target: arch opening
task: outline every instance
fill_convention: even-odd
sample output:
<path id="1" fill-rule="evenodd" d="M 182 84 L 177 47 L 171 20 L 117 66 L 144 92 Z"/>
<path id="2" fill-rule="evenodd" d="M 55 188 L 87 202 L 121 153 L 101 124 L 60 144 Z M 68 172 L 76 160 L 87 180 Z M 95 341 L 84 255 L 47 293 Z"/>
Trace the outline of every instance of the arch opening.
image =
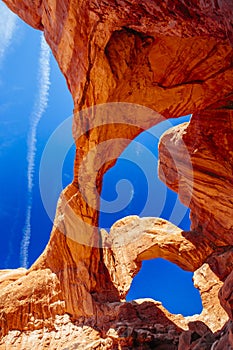
<path id="1" fill-rule="evenodd" d="M 112 200 L 118 195 L 111 192 L 112 185 L 107 183 L 106 179 L 109 175 L 113 183 L 115 178 L 114 171 L 122 176 L 122 168 L 125 173 L 124 179 L 133 174 L 134 178 L 134 184 L 130 187 L 130 181 L 124 181 L 119 184 L 119 191 L 128 197 L 128 205 L 120 211 L 116 211 L 112 213 L 108 213 L 101 211 L 100 218 L 100 226 L 110 228 L 113 223 L 120 218 L 129 215 L 136 214 L 140 216 L 159 216 L 169 220 L 172 209 L 172 203 L 178 202 L 176 194 L 169 190 L 161 182 L 157 182 L 156 173 L 157 163 L 153 161 L 158 159 L 158 154 L 157 147 L 158 141 L 157 132 L 153 133 L 159 127 L 159 132 L 163 133 L 166 129 L 163 123 L 138 136 L 123 153 L 119 159 L 115 167 L 110 170 L 105 176 L 102 194 L 107 200 Z M 50 88 L 50 102 L 44 117 L 38 127 L 38 133 L 37 154 L 35 160 L 35 167 L 39 168 L 39 160 L 45 144 L 52 131 L 71 110 L 72 101 L 65 84 L 64 79 L 57 68 L 57 64 L 52 56 L 51 61 L 51 79 L 56 79 L 56 88 L 61 89 L 62 99 L 57 96 L 52 88 L 53 83 Z M 12 51 L 14 54 L 9 61 L 13 65 L 13 56 L 17 57 L 17 64 L 21 66 L 22 70 L 17 70 L 18 74 L 18 79 L 17 83 L 12 79 L 8 79 L 11 85 L 18 84 L 22 78 L 27 76 L 26 83 L 26 87 L 16 86 L 15 91 L 19 91 L 23 89 L 26 91 L 35 84 L 35 79 L 37 67 L 33 55 L 34 50 L 38 50 L 40 33 L 27 26 L 22 21 L 18 20 L 20 29 L 22 26 L 22 43 L 18 43 L 18 48 L 22 54 L 19 55 Z M 29 264 L 30 266 L 42 252 L 47 243 L 52 224 L 44 210 L 40 197 L 39 185 L 37 175 L 35 179 L 33 194 L 33 201 L 31 227 L 33 234 L 30 241 Z M 11 232 L 10 243 L 14 242 L 14 245 L 8 246 L 6 250 L 3 245 L 2 264 L 4 268 L 21 266 L 18 260 L 19 254 L 19 248 L 21 240 L 21 233 L 25 224 L 25 211 L 28 207 L 26 202 L 19 207 L 22 196 L 21 191 L 18 195 L 17 207 L 13 215 L 13 219 L 9 223 Z M 17 134 L 19 144 L 13 143 L 17 148 L 17 152 L 23 154 L 23 159 L 26 160 L 26 155 L 27 121 L 26 116 L 29 116 L 31 111 L 25 100 L 21 100 L 19 104 L 28 106 L 28 110 L 22 111 L 24 115 L 23 122 L 20 126 L 21 130 L 20 138 Z M 67 185 L 73 178 L 69 175 L 72 171 L 74 157 L 72 153 L 64 167 L 63 186 Z M 188 209 L 179 204 L 178 207 L 183 210 L 182 214 L 174 223 L 185 229 L 189 226 Z M 188 116 L 181 119 L 177 119 L 167 125 L 170 127 L 188 120 Z M 31 56 L 26 59 L 24 47 L 34 48 L 30 51 Z M 157 202 L 155 206 L 153 200 L 156 195 L 156 190 L 162 200 Z M 26 178 L 25 172 L 26 164 L 22 163 L 21 175 Z M 50 123 L 45 122 L 46 118 L 56 113 L 56 118 L 50 119 Z M 31 65 L 33 66 L 34 74 L 26 75 Z M 144 173 L 143 164 L 149 164 L 145 178 Z M 30 96 L 32 101 L 35 97 L 36 93 L 32 88 Z M 16 186 L 22 190 L 26 190 L 26 184 Z M 14 179 L 14 175 L 19 169 L 11 171 Z M 147 188 L 147 191 L 143 191 L 143 182 Z M 12 182 L 12 177 L 8 175 L 6 177 Z M 16 201 L 12 192 L 11 200 Z M 140 192 L 135 190 L 136 186 L 140 188 Z M 56 110 L 54 110 L 54 104 L 56 101 Z M 28 38 L 24 42 L 24 36 Z M 154 186 L 150 187 L 154 180 Z M 8 214 L 8 220 L 12 218 Z M 165 187 L 167 192 L 164 196 Z M 128 168 L 127 163 L 131 164 Z M 5 245 L 8 245 L 9 239 Z M 159 203 L 163 204 L 162 208 Z M 142 163 L 139 159 L 143 159 Z M 159 188 L 163 185 L 163 189 Z M 143 202 L 147 202 L 145 206 Z"/>
<path id="2" fill-rule="evenodd" d="M 190 120 L 190 115 L 174 119 L 168 119 L 143 132 L 133 140 L 120 156 L 114 166 L 105 173 L 103 180 L 100 207 L 99 226 L 109 231 L 112 225 L 118 220 L 129 215 L 137 215 L 141 217 L 160 217 L 170 221 L 184 230 L 189 230 L 190 226 L 189 213 L 189 208 L 185 207 L 180 201 L 177 194 L 166 186 L 158 177 L 158 147 L 160 136 L 167 130 L 176 125 L 181 124 Z M 105 201 L 110 203 L 114 203 L 114 211 L 108 212 L 108 207 L 103 206 Z"/>
<path id="3" fill-rule="evenodd" d="M 147 260 L 143 261 L 141 270 L 139 272 L 134 278 L 130 289 L 125 300 L 129 301 L 141 298 L 151 298 L 162 303 L 165 308 L 170 312 L 174 314 L 181 314 L 184 316 L 191 316 L 195 314 L 200 314 L 202 310 L 202 304 L 199 291 L 194 286 L 192 281 L 193 273 L 185 271 L 174 264 L 161 258 Z"/>
<path id="4" fill-rule="evenodd" d="M 158 145 L 160 137 L 165 131 L 173 126 L 190 121 L 190 115 L 176 119 L 170 119 L 163 122 L 142 133 L 130 143 L 118 159 L 114 167 L 109 170 L 104 176 L 101 198 L 102 196 L 105 200 L 117 202 L 118 201 L 120 210 L 110 213 L 105 211 L 103 204 L 100 208 L 100 215 L 99 226 L 109 231 L 114 222 L 129 215 L 137 215 L 141 217 L 160 217 L 169 221 L 186 231 L 190 230 L 189 208 L 180 203 L 177 193 L 169 189 L 163 182 L 159 180 L 157 172 L 158 160 Z M 143 261 L 141 270 L 133 280 L 130 290 L 127 296 L 128 301 L 138 298 L 151 298 L 162 302 L 165 307 L 172 313 L 180 313 L 186 316 L 200 313 L 202 309 L 202 304 L 199 291 L 194 286 L 192 280 L 193 273 L 185 271 L 180 268 L 177 265 L 160 258 Z M 122 208 L 123 203 L 127 204 Z"/>

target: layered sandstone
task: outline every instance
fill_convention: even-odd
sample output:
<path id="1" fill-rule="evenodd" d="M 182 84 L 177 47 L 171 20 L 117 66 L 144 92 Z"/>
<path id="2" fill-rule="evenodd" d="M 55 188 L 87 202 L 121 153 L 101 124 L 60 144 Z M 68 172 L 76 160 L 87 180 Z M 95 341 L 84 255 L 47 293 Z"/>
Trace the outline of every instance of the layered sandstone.
<path id="1" fill-rule="evenodd" d="M 38 349 L 118 349 L 140 348 L 175 349 L 223 349 L 232 347 L 232 314 L 232 153 L 233 57 L 233 4 L 229 1 L 170 1 L 85 1 L 69 0 L 57 1 L 5 0 L 6 4 L 32 27 L 42 30 L 65 77 L 74 100 L 74 119 L 73 132 L 77 148 L 74 181 L 60 196 L 53 231 L 45 251 L 28 271 L 3 271 L 0 276 L 0 305 L 1 349 L 30 349 L 35 342 Z M 184 232 L 170 223 L 160 219 L 140 219 L 132 216 L 114 224 L 109 235 L 98 229 L 99 196 L 103 175 L 131 140 L 141 132 L 165 118 L 178 117 L 189 113 L 193 114 L 191 122 L 168 131 L 162 138 L 160 144 L 160 176 L 166 184 L 178 193 L 182 202 L 190 207 L 192 223 L 190 232 Z M 194 280 L 201 293 L 204 307 L 201 315 L 190 318 L 169 314 L 158 302 L 148 300 L 126 303 L 124 299 L 143 259 L 163 257 L 190 271 L 195 271 Z M 92 106 L 109 103 L 97 109 Z M 220 296 L 221 307 L 217 296 L 221 287 Z"/>

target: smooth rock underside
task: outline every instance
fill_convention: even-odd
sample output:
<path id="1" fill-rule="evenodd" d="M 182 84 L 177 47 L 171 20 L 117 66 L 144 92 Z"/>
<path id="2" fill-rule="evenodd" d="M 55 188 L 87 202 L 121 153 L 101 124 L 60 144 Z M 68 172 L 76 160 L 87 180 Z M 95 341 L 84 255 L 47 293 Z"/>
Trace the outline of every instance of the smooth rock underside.
<path id="1" fill-rule="evenodd" d="M 233 110 L 233 2 L 229 0 L 173 0 L 131 0 L 39 0 L 4 0 L 7 6 L 33 27 L 43 31 L 71 91 L 74 102 L 73 134 L 76 145 L 75 172 L 73 182 L 61 193 L 51 236 L 46 249 L 30 269 L 6 270 L 0 271 L 0 349 L 139 349 L 218 350 L 233 349 Z M 158 218 L 127 217 L 115 223 L 109 233 L 98 229 L 99 201 L 103 175 L 113 164 L 124 149 L 138 134 L 166 118 L 176 118 L 192 113 L 191 121 L 168 130 L 161 138 L 159 146 L 159 177 L 172 189 L 178 193 L 180 199 L 191 211 L 191 229 L 186 233 L 168 221 Z M 159 257 L 166 259 L 186 270 L 194 272 L 194 284 L 200 290 L 203 306 L 202 314 L 189 317 L 170 314 L 160 303 L 150 299 L 142 299 L 125 303 L 125 298 L 134 277 L 140 269 L 142 261 Z"/>

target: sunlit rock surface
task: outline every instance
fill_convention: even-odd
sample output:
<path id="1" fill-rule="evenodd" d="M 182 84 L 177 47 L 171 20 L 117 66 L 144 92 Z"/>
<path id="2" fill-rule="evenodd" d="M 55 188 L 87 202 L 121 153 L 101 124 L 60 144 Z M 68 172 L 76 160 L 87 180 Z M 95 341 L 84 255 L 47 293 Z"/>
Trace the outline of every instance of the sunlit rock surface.
<path id="1" fill-rule="evenodd" d="M 233 5 L 231 1 L 174 1 L 101 1 L 5 0 L 6 4 L 32 27 L 42 30 L 66 79 L 74 100 L 74 119 L 73 132 L 77 147 L 74 182 L 61 193 L 50 241 L 44 252 L 29 270 L 2 271 L 0 275 L 0 349 L 150 349 L 227 349 L 232 347 L 232 313 L 232 247 L 233 235 L 232 166 L 233 46 Z M 162 138 L 160 144 L 160 176 L 167 185 L 179 193 L 180 200 L 190 207 L 192 224 L 190 232 L 183 232 L 172 224 L 159 219 L 125 218 L 113 225 L 110 235 L 98 229 L 99 194 L 103 175 L 131 140 L 141 132 L 166 118 L 177 117 L 193 113 L 191 122 L 168 131 Z M 157 302 L 148 300 L 125 303 L 124 299 L 134 275 L 139 271 L 141 260 L 154 257 L 163 257 L 190 271 L 195 271 L 194 280 L 201 293 L 203 308 L 201 315 L 190 318 L 170 314 Z M 84 109 L 101 103 L 120 102 L 128 105 L 110 105 L 110 109 Z"/>

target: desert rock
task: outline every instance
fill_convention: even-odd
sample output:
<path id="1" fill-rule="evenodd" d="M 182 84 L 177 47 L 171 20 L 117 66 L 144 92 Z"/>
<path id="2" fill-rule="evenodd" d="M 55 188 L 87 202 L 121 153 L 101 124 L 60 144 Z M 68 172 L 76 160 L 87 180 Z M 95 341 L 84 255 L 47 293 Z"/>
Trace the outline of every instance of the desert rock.
<path id="1" fill-rule="evenodd" d="M 29 270 L 5 271 L 0 272 L 0 349 L 31 349 L 33 344 L 38 349 L 149 349 L 227 349 L 232 347 L 232 315 L 232 246 L 233 238 L 232 166 L 233 44 L 233 4 L 229 1 L 194 1 L 188 4 L 184 0 L 166 1 L 99 1 L 4 0 L 9 7 L 31 26 L 43 31 L 71 91 L 74 102 L 74 116 L 73 133 L 76 144 L 76 152 L 74 180 L 61 194 L 50 240 L 44 252 Z M 183 232 L 177 227 L 158 218 L 142 219 L 135 217 L 125 218 L 113 225 L 110 235 L 98 229 L 99 199 L 103 176 L 132 139 L 145 130 L 166 118 L 175 118 L 192 112 L 191 122 L 167 131 L 160 141 L 160 178 L 179 195 L 181 201 L 191 209 L 191 232 Z M 195 271 L 195 282 L 202 295 L 204 308 L 202 314 L 191 319 L 169 313 L 157 302 L 148 299 L 126 303 L 124 299 L 134 275 L 139 271 L 142 260 L 161 256 L 190 271 Z"/>

